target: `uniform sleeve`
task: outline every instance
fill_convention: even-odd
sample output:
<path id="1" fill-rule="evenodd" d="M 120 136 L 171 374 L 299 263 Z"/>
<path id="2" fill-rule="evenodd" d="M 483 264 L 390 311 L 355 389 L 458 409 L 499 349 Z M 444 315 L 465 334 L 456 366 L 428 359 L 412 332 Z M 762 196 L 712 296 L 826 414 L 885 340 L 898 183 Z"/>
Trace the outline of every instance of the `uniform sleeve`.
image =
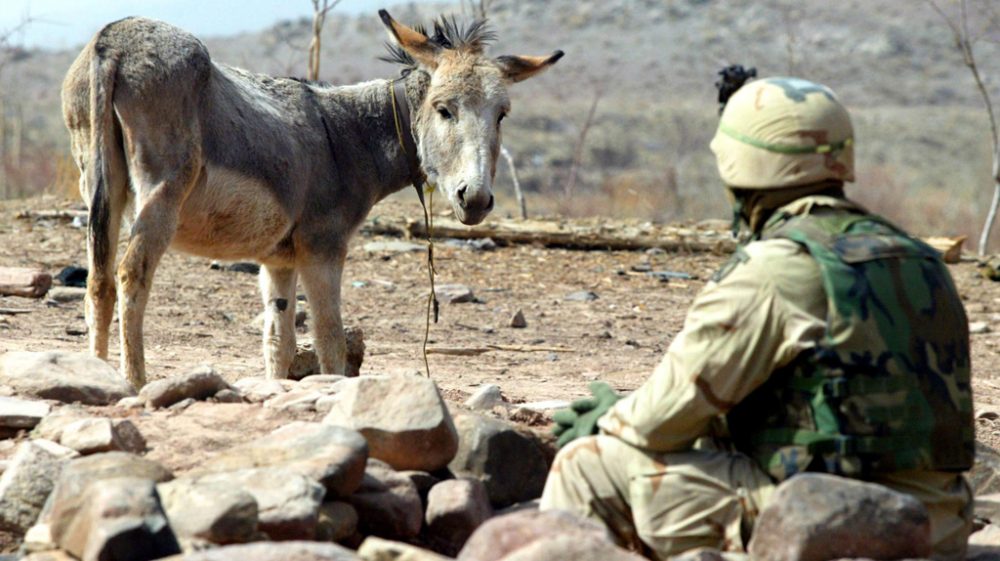
<path id="1" fill-rule="evenodd" d="M 717 283 L 708 285 L 697 297 L 688 313 L 684 326 L 651 376 L 640 388 L 619 402 L 599 422 L 601 430 L 640 448 L 660 452 L 687 450 L 698 437 L 706 435 L 712 419 L 727 411 L 765 381 L 774 370 L 788 362 L 822 335 L 826 301 L 816 264 L 791 241 L 776 240 L 756 243 L 747 247 L 748 258 Z"/>

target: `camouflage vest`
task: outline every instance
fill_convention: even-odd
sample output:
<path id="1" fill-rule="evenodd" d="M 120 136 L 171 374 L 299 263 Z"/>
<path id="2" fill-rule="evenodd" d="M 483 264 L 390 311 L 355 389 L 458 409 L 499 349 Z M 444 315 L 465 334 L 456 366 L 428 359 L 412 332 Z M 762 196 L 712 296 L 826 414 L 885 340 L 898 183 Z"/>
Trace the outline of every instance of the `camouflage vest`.
<path id="1" fill-rule="evenodd" d="M 822 207 L 805 216 L 775 215 L 764 229 L 764 239 L 785 238 L 802 245 L 818 263 L 828 301 L 826 332 L 817 346 L 778 371 L 727 415 L 736 448 L 756 459 L 765 470 L 780 481 L 801 471 L 819 471 L 855 477 L 909 469 L 960 471 L 972 467 L 974 447 L 968 325 L 964 310 L 947 268 L 933 249 L 877 217 L 855 212 Z"/>

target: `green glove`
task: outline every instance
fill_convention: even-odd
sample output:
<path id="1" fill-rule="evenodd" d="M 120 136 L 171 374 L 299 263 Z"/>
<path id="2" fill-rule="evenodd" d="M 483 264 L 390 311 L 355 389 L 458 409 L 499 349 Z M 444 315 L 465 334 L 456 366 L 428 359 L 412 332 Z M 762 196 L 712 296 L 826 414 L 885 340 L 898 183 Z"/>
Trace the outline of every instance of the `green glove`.
<path id="1" fill-rule="evenodd" d="M 556 424 L 553 430 L 553 434 L 558 437 L 557 443 L 560 448 L 578 437 L 592 435 L 598 432 L 597 422 L 622 396 L 618 394 L 605 382 L 595 381 L 588 385 L 593 397 L 573 401 L 568 409 L 560 409 L 554 413 L 553 418 Z"/>

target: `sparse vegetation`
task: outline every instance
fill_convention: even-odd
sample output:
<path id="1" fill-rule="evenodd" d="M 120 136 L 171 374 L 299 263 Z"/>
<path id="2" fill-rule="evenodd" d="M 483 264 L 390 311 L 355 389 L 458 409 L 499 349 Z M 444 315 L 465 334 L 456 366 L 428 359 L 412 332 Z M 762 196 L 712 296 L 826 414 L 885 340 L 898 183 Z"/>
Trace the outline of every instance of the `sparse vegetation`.
<path id="1" fill-rule="evenodd" d="M 512 115 L 505 123 L 505 142 L 517 160 L 519 177 L 533 214 L 557 212 L 641 217 L 652 220 L 726 218 L 728 212 L 708 145 L 718 119 L 712 82 L 719 67 L 729 63 L 756 65 L 763 77 L 793 71 L 833 86 L 853 112 L 858 140 L 858 181 L 848 191 L 879 212 L 920 233 L 977 237 L 991 196 L 982 186 L 992 183 L 990 132 L 978 93 L 948 28 L 928 4 L 899 3 L 892 0 L 851 0 L 845 3 L 800 5 L 789 0 L 767 0 L 747 5 L 718 1 L 598 0 L 496 0 L 486 3 L 466 1 L 462 4 L 419 4 L 394 8 L 393 15 L 404 21 L 425 22 L 441 11 L 473 18 L 483 3 L 504 40 L 492 52 L 506 55 L 510 44 L 530 55 L 565 49 L 560 70 L 523 85 L 514 94 Z M 22 164 L 10 170 L 9 197 L 41 192 L 76 192 L 75 178 L 60 173 L 59 158 L 69 150 L 59 108 L 58 85 L 75 52 L 21 51 L 0 77 L 0 90 L 16 95 L 25 119 Z M 276 23 L 271 29 L 222 38 L 204 38 L 215 60 L 283 76 L 299 71 L 313 28 L 307 19 Z M 322 33 L 324 75 L 343 83 L 393 75 L 397 70 L 376 60 L 383 32 L 375 13 L 348 18 L 333 12 L 326 19 Z M 574 147 L 594 96 L 592 83 L 607 87 L 581 150 L 573 194 L 567 198 L 563 191 L 574 157 Z M 510 175 L 501 168 L 497 178 L 500 211 L 519 215 Z M 976 44 L 976 58 L 986 65 L 1000 59 L 1000 46 L 988 36 Z M 997 87 L 984 68 L 984 85 Z"/>

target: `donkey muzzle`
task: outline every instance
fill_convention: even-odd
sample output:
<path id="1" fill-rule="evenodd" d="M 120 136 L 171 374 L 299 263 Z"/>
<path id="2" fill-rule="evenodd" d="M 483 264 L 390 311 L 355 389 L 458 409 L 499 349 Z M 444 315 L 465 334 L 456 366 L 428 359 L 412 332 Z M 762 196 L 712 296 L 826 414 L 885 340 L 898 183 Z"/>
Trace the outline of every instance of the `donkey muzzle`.
<path id="1" fill-rule="evenodd" d="M 467 185 L 463 185 L 455 192 L 457 205 L 456 213 L 463 224 L 470 225 L 474 225 L 479 223 L 493 210 L 495 199 L 490 189 L 481 189 L 471 190 Z"/>

